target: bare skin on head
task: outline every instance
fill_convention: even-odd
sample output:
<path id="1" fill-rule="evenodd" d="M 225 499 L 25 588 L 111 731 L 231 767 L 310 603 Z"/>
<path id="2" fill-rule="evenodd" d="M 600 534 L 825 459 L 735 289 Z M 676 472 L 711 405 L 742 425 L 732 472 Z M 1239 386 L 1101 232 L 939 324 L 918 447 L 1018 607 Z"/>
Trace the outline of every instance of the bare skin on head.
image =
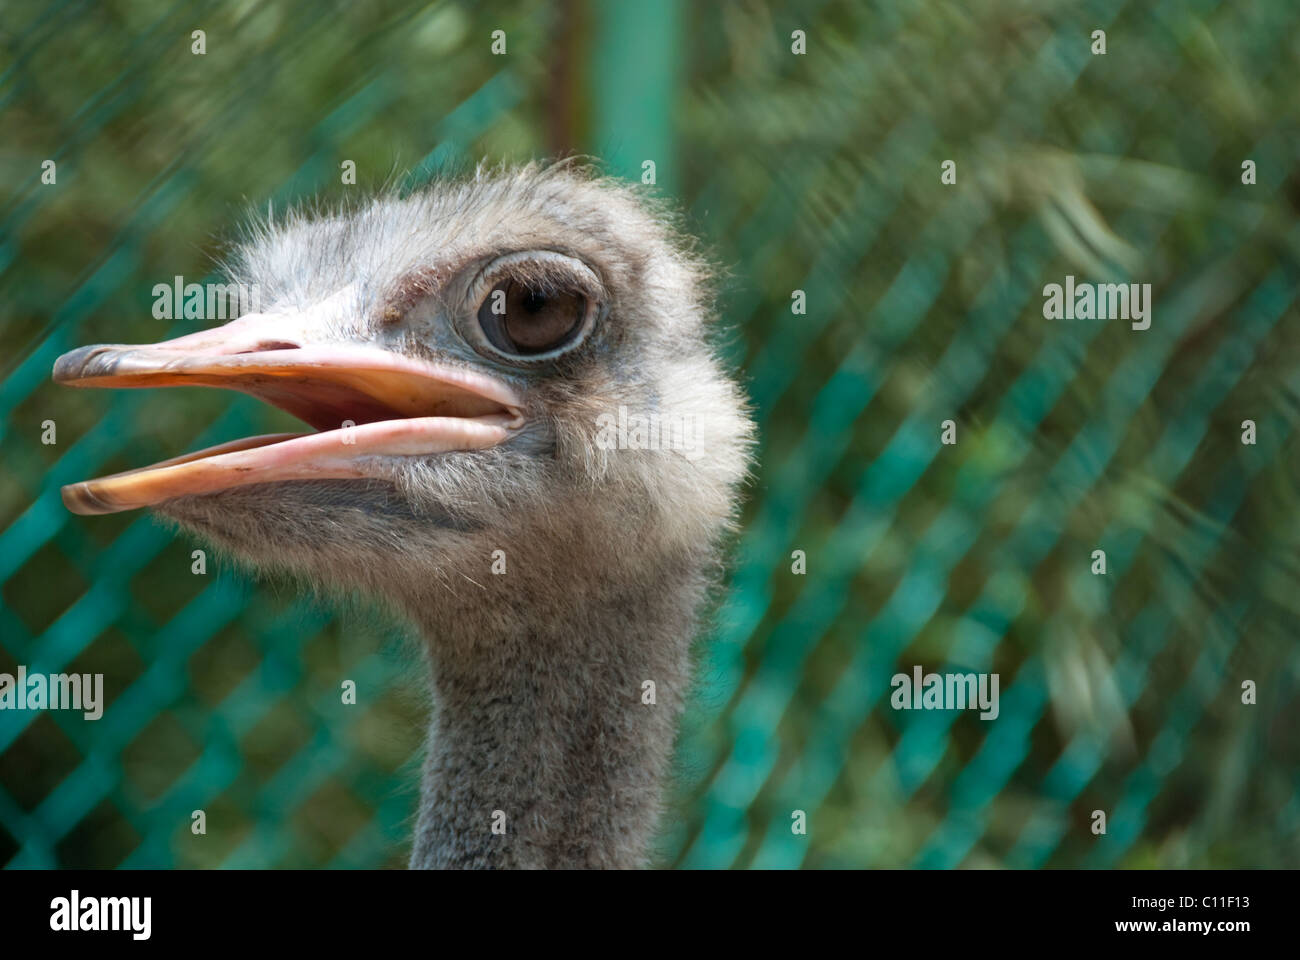
<path id="1" fill-rule="evenodd" d="M 81 348 L 55 363 L 56 382 L 93 387 L 216 386 L 246 392 L 295 415 L 317 431 L 248 438 L 149 467 L 64 488 L 68 508 L 88 515 L 148 506 L 254 567 L 292 574 L 339 593 L 366 592 L 405 614 L 423 635 L 431 669 L 433 706 L 412 867 L 634 867 L 646 864 L 690 671 L 689 649 L 717 571 L 753 440 L 745 400 L 709 348 L 707 270 L 659 212 L 626 188 L 571 165 L 478 172 L 405 199 L 381 198 L 339 215 L 292 216 L 254 229 L 229 267 L 233 282 L 260 285 L 263 312 L 162 344 Z M 691 425 L 691 450 L 609 448 L 600 426 L 621 413 Z M 643 704 L 644 682 L 654 681 L 656 704 Z M 504 814 L 505 834 L 492 832 L 496 810 Z"/>

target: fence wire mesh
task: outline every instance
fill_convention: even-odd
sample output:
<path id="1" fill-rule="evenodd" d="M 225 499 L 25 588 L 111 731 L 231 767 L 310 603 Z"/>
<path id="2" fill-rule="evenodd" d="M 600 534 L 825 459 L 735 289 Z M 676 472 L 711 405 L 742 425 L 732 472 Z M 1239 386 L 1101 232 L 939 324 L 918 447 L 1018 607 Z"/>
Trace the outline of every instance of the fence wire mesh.
<path id="1" fill-rule="evenodd" d="M 246 397 L 62 391 L 48 383 L 53 359 L 80 343 L 152 341 L 194 328 L 151 316 L 153 285 L 205 276 L 225 230 L 252 208 L 341 195 L 340 161 L 354 159 L 362 182 L 415 187 L 451 164 L 580 150 L 637 179 L 645 159 L 728 270 L 720 306 L 762 430 L 759 464 L 716 624 L 702 642 L 698 690 L 684 724 L 658 862 L 678 866 L 1300 866 L 1300 515 L 1296 481 L 1300 458 L 1300 126 L 1293 79 L 1300 56 L 1300 8 L 1193 0 L 623 4 L 17 2 L 0 10 L 3 197 L 0 213 L 0 303 L 5 361 L 0 394 L 0 671 L 104 673 L 107 707 L 98 722 L 68 712 L 0 711 L 0 861 L 10 866 L 391 867 L 405 862 L 425 705 L 417 671 L 396 627 L 329 610 L 225 568 L 193 575 L 190 542 L 143 515 L 77 520 L 61 506 L 58 487 L 289 422 Z M 891 709 L 891 676 L 914 668 L 999 674 L 1000 715 Z M 1046 319 L 1043 287 L 1066 280 L 1151 284 L 1152 321 Z M 341 677 L 370 692 L 353 710 L 337 709 Z M 807 811 L 807 835 L 790 831 L 792 810 Z M 202 809 L 209 832 L 192 835 L 190 812 Z M 492 31 L 505 31 L 507 53 L 491 54 Z M 1257 704 L 1242 704 L 1242 682 L 1257 684 Z M 948 419 L 959 442 L 939 442 Z"/>

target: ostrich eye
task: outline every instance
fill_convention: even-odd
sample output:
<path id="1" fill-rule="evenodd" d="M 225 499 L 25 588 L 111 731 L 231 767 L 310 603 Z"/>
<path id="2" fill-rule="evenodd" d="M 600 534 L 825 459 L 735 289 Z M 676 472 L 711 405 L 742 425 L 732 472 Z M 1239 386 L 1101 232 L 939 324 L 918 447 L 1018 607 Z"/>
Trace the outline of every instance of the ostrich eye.
<path id="1" fill-rule="evenodd" d="M 560 289 L 548 290 L 512 280 L 496 286 L 483 300 L 478 313 L 479 325 L 492 346 L 503 353 L 526 357 L 555 351 L 570 343 L 579 333 L 588 310 L 588 299 L 580 293 Z"/>
<path id="2" fill-rule="evenodd" d="M 596 271 L 579 259 L 553 250 L 522 250 L 504 254 L 474 270 L 464 272 L 464 306 L 453 313 L 453 323 L 465 343 L 485 358 L 517 367 L 541 369 L 554 360 L 577 349 L 595 332 L 608 314 L 610 296 Z"/>

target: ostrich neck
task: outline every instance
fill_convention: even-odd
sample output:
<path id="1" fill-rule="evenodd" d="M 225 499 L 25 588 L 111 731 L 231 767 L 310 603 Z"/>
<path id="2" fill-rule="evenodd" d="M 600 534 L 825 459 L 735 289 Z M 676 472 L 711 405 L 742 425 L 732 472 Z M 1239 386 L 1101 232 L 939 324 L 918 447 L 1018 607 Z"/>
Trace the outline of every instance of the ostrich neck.
<path id="1" fill-rule="evenodd" d="M 412 867 L 632 867 L 645 865 L 681 706 L 689 679 L 689 648 L 694 626 L 694 579 L 664 563 L 661 569 L 631 577 L 553 569 L 541 584 L 508 575 L 487 577 L 481 588 L 420 617 L 432 665 L 433 704 L 419 814 L 411 860 Z M 654 704 L 646 703 L 646 680 L 654 683 Z M 636 588 L 617 588 L 613 581 L 634 582 Z"/>

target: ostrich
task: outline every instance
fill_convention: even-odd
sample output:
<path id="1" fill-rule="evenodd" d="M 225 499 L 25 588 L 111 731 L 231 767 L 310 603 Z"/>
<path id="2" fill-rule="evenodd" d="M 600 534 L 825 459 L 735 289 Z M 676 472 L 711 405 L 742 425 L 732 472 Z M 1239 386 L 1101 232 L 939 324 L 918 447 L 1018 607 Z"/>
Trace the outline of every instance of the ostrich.
<path id="1" fill-rule="evenodd" d="M 226 269 L 230 279 L 260 292 L 260 310 L 209 330 L 148 346 L 100 345 L 75 349 L 55 362 L 54 381 L 84 387 L 216 386 L 245 392 L 297 416 L 317 432 L 248 438 L 62 489 L 65 505 L 81 515 L 148 507 L 252 568 L 282 573 L 330 593 L 374 597 L 407 618 L 423 638 L 433 697 L 410 864 L 416 868 L 620 868 L 646 865 L 690 672 L 690 646 L 717 573 L 751 450 L 752 428 L 744 396 L 709 348 L 708 269 L 660 208 L 583 166 L 563 164 L 487 169 L 404 198 L 383 195 L 341 212 L 299 212 L 249 228 Z"/>

